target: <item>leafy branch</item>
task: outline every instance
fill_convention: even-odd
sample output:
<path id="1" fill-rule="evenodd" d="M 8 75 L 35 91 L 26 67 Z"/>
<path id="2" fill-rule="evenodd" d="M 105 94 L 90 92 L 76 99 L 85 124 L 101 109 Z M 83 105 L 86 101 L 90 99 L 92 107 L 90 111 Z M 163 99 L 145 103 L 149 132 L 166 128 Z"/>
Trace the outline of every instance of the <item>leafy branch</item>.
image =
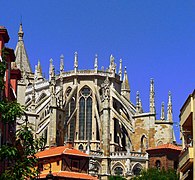
<path id="1" fill-rule="evenodd" d="M 45 144 L 45 140 L 43 137 L 39 139 L 34 139 L 33 133 L 33 129 L 28 126 L 27 116 L 25 121 L 26 121 L 25 125 L 21 125 L 12 139 L 12 143 L 8 144 L 4 142 L 4 143 L 0 148 L 0 162 L 5 165 L 6 165 L 4 171 L 0 176 L 0 180 L 8 179 L 13 180 L 18 179 L 16 180 L 32 179 L 37 176 L 38 172 L 35 166 L 38 162 L 38 160 L 35 155 L 36 152 L 44 149 Z M 0 119 L 1 123 L 5 126 L 15 126 L 17 118 L 21 118 L 22 116 L 26 116 L 24 109 L 20 104 L 15 101 L 9 101 L 5 99 L 1 99 L 0 104 Z M 0 61 L 0 93 L 4 88 L 4 79 L 6 68 L 6 59 L 7 53 L 5 47 L 2 51 L 2 61 Z"/>

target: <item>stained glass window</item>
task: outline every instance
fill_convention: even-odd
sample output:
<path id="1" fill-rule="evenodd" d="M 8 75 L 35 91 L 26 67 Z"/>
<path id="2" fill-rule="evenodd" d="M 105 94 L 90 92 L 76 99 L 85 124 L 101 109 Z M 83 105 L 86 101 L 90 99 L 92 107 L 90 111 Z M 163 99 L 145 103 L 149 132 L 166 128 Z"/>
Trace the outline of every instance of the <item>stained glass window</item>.
<path id="1" fill-rule="evenodd" d="M 92 138 L 92 104 L 91 91 L 88 87 L 84 87 L 81 91 L 80 93 L 79 108 L 79 139 L 82 140 L 91 140 Z"/>

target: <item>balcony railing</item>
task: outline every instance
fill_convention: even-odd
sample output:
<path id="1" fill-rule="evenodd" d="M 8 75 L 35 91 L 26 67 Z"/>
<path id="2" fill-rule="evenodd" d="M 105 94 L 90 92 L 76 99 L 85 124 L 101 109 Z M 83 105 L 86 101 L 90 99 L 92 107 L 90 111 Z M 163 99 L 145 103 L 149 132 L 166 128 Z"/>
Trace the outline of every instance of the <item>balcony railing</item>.
<path id="1" fill-rule="evenodd" d="M 179 159 L 179 167 L 181 171 L 185 170 L 186 168 L 190 166 L 193 161 L 193 147 L 186 147 L 181 153 Z"/>

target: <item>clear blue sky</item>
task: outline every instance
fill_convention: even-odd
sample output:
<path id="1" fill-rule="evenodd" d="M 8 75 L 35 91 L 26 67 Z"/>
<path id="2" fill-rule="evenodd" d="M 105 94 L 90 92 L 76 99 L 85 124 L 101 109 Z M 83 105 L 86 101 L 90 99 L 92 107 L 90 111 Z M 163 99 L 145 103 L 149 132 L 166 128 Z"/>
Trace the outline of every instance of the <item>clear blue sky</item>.
<path id="1" fill-rule="evenodd" d="M 94 56 L 97 52 L 99 59 L 99 68 L 109 66 L 109 54 L 113 54 L 118 65 L 119 59 L 123 58 L 123 69 L 126 65 L 131 88 L 131 101 L 135 102 L 135 93 L 139 90 L 145 112 L 149 111 L 149 86 L 150 78 L 154 78 L 156 98 L 157 116 L 159 119 L 161 102 L 164 101 L 167 105 L 168 93 L 169 89 L 172 93 L 173 99 L 173 105 L 174 121 L 179 123 L 179 110 L 189 94 L 193 91 L 195 82 L 195 1 L 191 0 L 103 0 L 38 0 L 29 1 L 23 0 L 16 1 L 12 0 L 1 0 L 0 5 L 0 10 L 1 14 L 0 21 L 0 25 L 4 25 L 8 30 L 11 39 L 8 46 L 15 48 L 17 41 L 17 34 L 21 17 L 22 16 L 23 29 L 25 33 L 24 39 L 26 47 L 33 70 L 39 58 L 43 67 L 43 71 L 48 75 L 49 63 L 49 59 L 53 57 L 56 70 L 59 70 L 59 58 L 62 53 L 65 57 L 65 70 L 71 70 L 73 67 L 74 51 L 78 51 L 80 69 L 92 69 L 94 62 Z M 179 139 L 179 129 L 175 128 L 178 141 Z"/>

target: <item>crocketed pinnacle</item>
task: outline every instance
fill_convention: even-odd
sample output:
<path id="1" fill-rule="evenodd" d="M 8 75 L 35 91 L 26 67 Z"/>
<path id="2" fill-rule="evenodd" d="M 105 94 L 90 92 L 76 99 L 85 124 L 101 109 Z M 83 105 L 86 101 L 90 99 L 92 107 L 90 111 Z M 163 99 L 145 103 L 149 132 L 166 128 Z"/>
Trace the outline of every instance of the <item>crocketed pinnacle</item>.
<path id="1" fill-rule="evenodd" d="M 122 88 L 120 89 L 130 91 L 130 87 L 129 83 L 128 78 L 126 67 L 125 65 L 124 78 L 123 76 Z"/>

